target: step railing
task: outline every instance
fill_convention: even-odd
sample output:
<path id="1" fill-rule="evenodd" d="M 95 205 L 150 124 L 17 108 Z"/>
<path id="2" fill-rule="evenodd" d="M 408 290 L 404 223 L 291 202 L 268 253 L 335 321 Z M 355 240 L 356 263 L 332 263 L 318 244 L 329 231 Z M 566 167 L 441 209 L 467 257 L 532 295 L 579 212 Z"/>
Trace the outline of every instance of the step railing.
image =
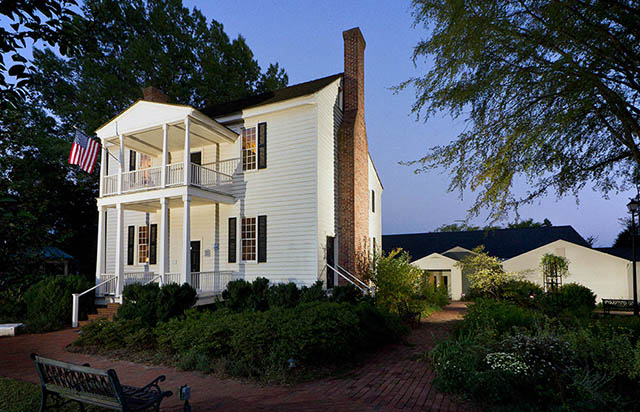
<path id="1" fill-rule="evenodd" d="M 84 292 L 78 294 L 76 293 L 72 294 L 73 303 L 72 306 L 72 327 L 77 329 L 78 325 L 79 307 L 79 303 L 80 297 L 106 284 L 115 280 L 116 285 L 114 289 L 117 290 L 117 275 L 109 275 L 108 274 L 109 278 L 99 283 L 93 287 L 84 291 Z"/>
<path id="2" fill-rule="evenodd" d="M 181 273 L 165 273 L 165 277 L 164 284 L 176 284 L 180 285 L 181 283 Z"/>
<path id="3" fill-rule="evenodd" d="M 352 274 L 343 267 L 339 265 L 334 266 L 327 264 L 327 268 L 331 269 L 341 277 L 358 289 L 365 295 L 374 295 L 374 289 Z"/>
<path id="4" fill-rule="evenodd" d="M 191 286 L 195 288 L 199 292 L 209 292 L 220 293 L 225 290 L 228 284 L 232 279 L 233 275 L 233 271 L 209 271 L 205 272 L 191 272 Z"/>

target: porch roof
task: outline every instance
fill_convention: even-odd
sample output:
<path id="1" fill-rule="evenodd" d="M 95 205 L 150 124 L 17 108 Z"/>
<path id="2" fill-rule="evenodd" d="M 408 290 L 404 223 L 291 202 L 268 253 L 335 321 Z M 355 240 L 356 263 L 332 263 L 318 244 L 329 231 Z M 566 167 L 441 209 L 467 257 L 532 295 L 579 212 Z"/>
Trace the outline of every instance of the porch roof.
<path id="1" fill-rule="evenodd" d="M 187 117 L 191 120 L 190 129 L 191 147 L 195 148 L 217 143 L 233 143 L 238 138 L 238 134 L 190 106 L 182 105 L 161 103 L 139 100 L 128 108 L 95 131 L 97 135 L 103 142 L 116 143 L 121 135 L 126 137 L 128 146 L 146 153 L 157 155 L 162 154 L 163 125 L 168 124 L 168 151 L 182 150 L 184 138 L 184 121 Z"/>

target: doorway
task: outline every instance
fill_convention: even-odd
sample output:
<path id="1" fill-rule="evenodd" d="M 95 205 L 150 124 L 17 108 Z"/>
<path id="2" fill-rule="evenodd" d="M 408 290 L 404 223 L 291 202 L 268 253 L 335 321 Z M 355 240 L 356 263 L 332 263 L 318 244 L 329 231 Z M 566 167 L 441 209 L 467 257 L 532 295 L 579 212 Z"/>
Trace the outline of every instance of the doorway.
<path id="1" fill-rule="evenodd" d="M 191 272 L 200 272 L 200 259 L 201 243 L 198 239 L 198 241 L 191 241 L 191 250 L 190 254 L 191 258 Z"/>
<path id="2" fill-rule="evenodd" d="M 327 237 L 326 249 L 327 259 L 327 265 L 330 265 L 331 267 L 335 267 L 335 251 L 334 247 L 335 239 L 334 237 Z M 327 266 L 327 277 L 326 282 L 328 290 L 329 289 L 334 287 L 334 281 L 335 277 L 334 270 Z"/>

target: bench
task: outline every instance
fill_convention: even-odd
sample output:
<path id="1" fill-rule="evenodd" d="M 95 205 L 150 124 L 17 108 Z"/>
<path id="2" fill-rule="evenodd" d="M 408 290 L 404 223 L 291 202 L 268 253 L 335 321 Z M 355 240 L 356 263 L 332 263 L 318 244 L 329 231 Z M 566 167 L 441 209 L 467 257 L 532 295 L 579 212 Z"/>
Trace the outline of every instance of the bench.
<path id="1" fill-rule="evenodd" d="M 611 310 L 618 311 L 633 311 L 634 304 L 634 300 L 622 299 L 602 299 L 603 311 L 605 314 L 609 314 Z"/>
<path id="2" fill-rule="evenodd" d="M 412 325 L 419 325 L 421 317 L 421 312 L 414 312 L 410 310 L 406 302 L 398 302 L 397 305 L 398 312 L 402 320 L 411 324 Z"/>
<path id="3" fill-rule="evenodd" d="M 113 369 L 106 370 L 91 368 L 88 364 L 78 365 L 42 357 L 35 354 L 30 355 L 35 364 L 42 390 L 42 397 L 40 411 L 45 411 L 49 407 L 59 408 L 71 402 L 78 402 L 81 412 L 85 410 L 83 404 L 87 404 L 120 411 L 143 411 L 151 408 L 158 412 L 163 398 L 172 396 L 172 391 L 161 391 L 158 383 L 165 380 L 165 376 L 159 376 L 146 386 L 139 388 L 121 384 L 116 373 Z M 55 404 L 48 405 L 49 400 L 53 400 Z"/>

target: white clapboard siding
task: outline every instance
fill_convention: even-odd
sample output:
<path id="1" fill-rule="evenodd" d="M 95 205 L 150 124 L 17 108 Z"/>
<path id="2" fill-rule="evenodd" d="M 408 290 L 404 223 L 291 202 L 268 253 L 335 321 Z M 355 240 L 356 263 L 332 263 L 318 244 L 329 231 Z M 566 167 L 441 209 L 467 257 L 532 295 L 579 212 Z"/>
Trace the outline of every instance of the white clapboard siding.
<path id="1" fill-rule="evenodd" d="M 368 160 L 368 169 L 369 191 L 369 239 L 374 238 L 376 239 L 376 247 L 381 250 L 382 244 L 382 193 L 383 189 L 377 174 L 371 157 L 369 155 Z M 372 212 L 372 207 L 371 203 L 372 199 L 371 193 L 372 189 L 375 193 L 375 212 Z M 370 245 L 372 243 L 370 239 Z"/>

